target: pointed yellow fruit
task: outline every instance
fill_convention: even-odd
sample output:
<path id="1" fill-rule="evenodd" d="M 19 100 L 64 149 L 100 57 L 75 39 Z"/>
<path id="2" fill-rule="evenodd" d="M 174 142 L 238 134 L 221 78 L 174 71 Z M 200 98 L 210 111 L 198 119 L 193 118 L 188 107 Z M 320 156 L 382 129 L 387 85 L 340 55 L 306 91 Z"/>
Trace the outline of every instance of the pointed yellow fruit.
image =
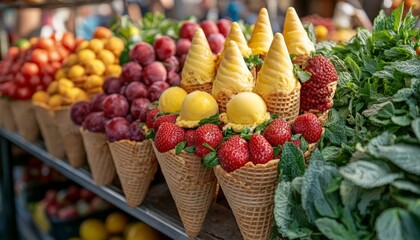
<path id="1" fill-rule="evenodd" d="M 301 55 L 308 55 L 315 50 L 314 44 L 309 38 L 294 8 L 290 6 L 287 10 L 284 25 L 283 35 L 289 52 L 290 54 Z"/>
<path id="2" fill-rule="evenodd" d="M 238 46 L 236 42 L 231 40 L 227 45 L 224 56 L 221 61 L 220 65 L 217 72 L 216 77 L 213 83 L 212 95 L 216 98 L 219 92 L 228 90 L 227 91 L 233 94 L 235 94 L 246 91 L 252 91 L 254 86 L 253 75 L 248 69 Z"/>
<path id="3" fill-rule="evenodd" d="M 215 72 L 215 59 L 205 36 L 203 31 L 200 27 L 195 33 L 183 67 L 181 84 L 184 85 L 200 84 L 212 82 L 214 80 Z"/>
<path id="4" fill-rule="evenodd" d="M 256 85 L 253 91 L 257 93 L 261 96 L 265 96 L 269 94 L 275 93 L 290 94 L 295 88 L 299 86 L 299 83 L 293 72 L 293 65 L 291 60 L 283 37 L 280 33 L 276 33 L 274 39 L 266 56 L 263 64 L 261 69 L 258 74 L 257 79 Z"/>
<path id="5" fill-rule="evenodd" d="M 252 33 L 250 41 L 248 45 L 251 49 L 253 55 L 265 54 L 267 53 L 271 43 L 273 39 L 273 33 L 270 22 L 267 9 L 266 8 L 262 8 L 259 13 L 258 18 L 255 24 L 254 29 Z"/>
<path id="6" fill-rule="evenodd" d="M 250 53 L 251 55 L 251 50 L 248 46 L 247 42 L 239 24 L 237 22 L 233 22 L 229 33 L 226 39 L 225 40 L 223 53 L 222 51 L 221 56 L 223 58 L 226 49 L 228 46 L 230 40 L 235 41 L 241 53 L 244 57 L 249 57 Z"/>

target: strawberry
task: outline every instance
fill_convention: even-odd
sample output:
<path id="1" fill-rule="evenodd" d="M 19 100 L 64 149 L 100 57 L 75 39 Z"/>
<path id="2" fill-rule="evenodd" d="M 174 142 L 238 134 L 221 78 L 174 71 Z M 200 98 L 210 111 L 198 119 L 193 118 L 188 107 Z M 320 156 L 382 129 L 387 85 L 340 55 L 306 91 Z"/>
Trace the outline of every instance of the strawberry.
<path id="1" fill-rule="evenodd" d="M 336 71 L 334 66 L 329 59 L 324 56 L 318 55 L 314 57 L 307 60 L 303 68 L 303 69 L 311 74 L 310 79 L 302 84 L 301 87 L 300 108 L 304 111 L 308 111 L 312 109 L 321 111 L 325 111 L 331 108 L 333 103 L 332 100 L 333 94 L 332 90 L 328 88 L 328 84 L 338 80 L 338 75 Z"/>
<path id="2" fill-rule="evenodd" d="M 289 141 L 294 144 L 294 145 L 300 149 L 301 147 L 301 140 L 300 139 L 297 139 Z"/>
<path id="3" fill-rule="evenodd" d="M 217 125 L 213 124 L 206 124 L 197 128 L 196 133 L 196 150 L 195 148 L 196 153 L 199 157 L 203 157 L 212 151 L 212 150 L 202 144 L 206 143 L 215 149 L 219 145 L 223 138 L 223 134 L 222 132 Z"/>
<path id="4" fill-rule="evenodd" d="M 226 141 L 222 143 L 218 151 L 217 155 L 221 165 L 224 170 L 228 172 L 231 172 L 244 166 L 249 160 L 249 156 L 248 143 L 242 138 L 238 135 L 234 135 Z"/>
<path id="5" fill-rule="evenodd" d="M 308 143 L 314 143 L 318 142 L 321 138 L 322 132 L 322 125 L 319 119 L 314 114 L 310 113 L 305 113 L 307 114 L 300 115 L 296 120 L 293 125 L 293 130 L 295 134 L 302 134 L 302 135 Z"/>
<path id="6" fill-rule="evenodd" d="M 258 134 L 253 134 L 255 135 L 252 135 L 249 141 L 249 145 L 250 161 L 251 161 L 255 164 L 263 164 L 273 159 L 274 155 L 273 157 L 274 152 L 272 147 L 268 141 L 262 135 Z"/>
<path id="7" fill-rule="evenodd" d="M 188 147 L 191 146 L 196 146 L 196 134 L 195 130 L 187 130 L 185 133 L 186 146 Z"/>
<path id="8" fill-rule="evenodd" d="M 166 152 L 170 150 L 175 148 L 177 144 L 183 141 L 184 141 L 184 137 L 185 133 L 184 129 L 180 127 L 173 123 L 163 122 L 156 133 L 155 138 L 155 145 L 158 151 L 161 152 Z"/>
<path id="9" fill-rule="evenodd" d="M 149 129 L 153 128 L 154 123 L 155 119 L 155 116 L 160 112 L 156 109 L 150 109 L 152 110 L 148 110 L 146 114 L 146 125 Z"/>
<path id="10" fill-rule="evenodd" d="M 166 114 L 168 115 L 163 115 L 157 118 L 156 119 L 153 124 L 153 127 L 156 133 L 158 130 L 158 129 L 163 122 L 165 122 L 176 123 L 177 115 L 175 114 Z"/>
<path id="11" fill-rule="evenodd" d="M 272 146 L 275 146 L 282 145 L 286 142 L 290 140 L 292 134 L 291 133 L 291 128 L 287 121 L 283 120 L 279 118 L 276 118 L 267 126 L 263 133 L 263 135 Z"/>

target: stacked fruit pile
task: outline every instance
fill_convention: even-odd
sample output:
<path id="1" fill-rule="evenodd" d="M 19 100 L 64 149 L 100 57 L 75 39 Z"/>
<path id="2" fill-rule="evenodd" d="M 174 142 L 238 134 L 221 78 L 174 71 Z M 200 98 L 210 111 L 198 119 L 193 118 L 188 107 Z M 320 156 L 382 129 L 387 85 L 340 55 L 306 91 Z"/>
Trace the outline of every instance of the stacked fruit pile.
<path id="1" fill-rule="evenodd" d="M 64 65 L 54 76 L 55 80 L 51 84 L 45 91 L 38 91 L 33 98 L 33 102 L 38 103 L 45 104 L 51 108 L 56 109 L 62 106 L 68 106 L 73 104 L 78 101 L 87 100 L 94 94 L 102 92 L 102 86 L 106 78 L 111 77 L 119 77 L 122 70 L 118 63 L 118 58 L 124 48 L 124 44 L 122 40 L 115 37 L 111 37 L 111 32 L 105 28 L 99 28 L 95 31 L 93 40 L 87 41 L 82 41 L 78 43 L 72 42 L 75 49 L 75 54 L 70 54 Z"/>
<path id="2" fill-rule="evenodd" d="M 60 40 L 55 34 L 50 38 L 35 38 L 31 39 L 31 46 L 27 49 L 20 49 L 13 47 L 9 49 L 5 59 L 0 64 L 0 94 L 11 99 L 26 100 L 30 99 L 35 91 L 42 90 L 46 90 L 54 78 L 55 73 L 61 68 L 62 63 L 74 49 L 76 41 L 72 33 L 65 33 Z"/>

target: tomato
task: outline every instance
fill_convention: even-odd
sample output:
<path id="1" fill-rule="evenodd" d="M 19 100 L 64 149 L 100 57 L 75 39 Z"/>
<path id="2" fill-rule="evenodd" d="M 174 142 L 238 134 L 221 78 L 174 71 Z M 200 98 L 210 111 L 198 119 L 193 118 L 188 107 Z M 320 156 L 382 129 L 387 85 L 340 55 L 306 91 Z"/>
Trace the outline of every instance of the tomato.
<path id="1" fill-rule="evenodd" d="M 14 78 L 14 81 L 18 87 L 22 87 L 27 86 L 29 82 L 22 73 L 18 72 L 18 74 L 17 72 Z"/>
<path id="2" fill-rule="evenodd" d="M 9 48 L 6 55 L 6 59 L 12 60 L 16 59 L 19 55 L 20 51 L 18 47 L 13 46 Z"/>
<path id="3" fill-rule="evenodd" d="M 67 48 L 68 50 L 73 51 L 75 49 L 76 43 L 73 33 L 67 32 L 63 34 L 61 42 L 63 46 Z"/>
<path id="4" fill-rule="evenodd" d="M 44 65 L 48 64 L 49 59 L 48 56 L 48 52 L 46 50 L 40 49 L 36 49 L 32 51 L 31 56 L 31 61 L 38 64 L 39 65 Z"/>
<path id="5" fill-rule="evenodd" d="M 55 69 L 49 64 L 45 65 L 44 65 L 40 67 L 40 74 L 43 75 L 53 75 L 55 73 Z"/>
<path id="6" fill-rule="evenodd" d="M 48 56 L 50 64 L 52 62 L 60 61 L 61 57 L 59 53 L 57 52 L 59 51 L 53 50 L 52 50 L 48 52 Z"/>
<path id="7" fill-rule="evenodd" d="M 39 72 L 39 68 L 37 64 L 28 62 L 26 63 L 24 63 L 22 67 L 22 72 L 24 76 L 30 77 L 38 74 Z"/>
<path id="8" fill-rule="evenodd" d="M 47 50 L 51 50 L 54 49 L 54 40 L 53 40 L 50 38 L 40 37 L 38 40 L 37 47 L 43 49 Z"/>
<path id="9" fill-rule="evenodd" d="M 59 62 L 51 62 L 50 64 L 55 71 L 54 72 L 54 73 L 61 68 L 62 64 Z"/>
<path id="10" fill-rule="evenodd" d="M 57 47 L 57 51 L 61 58 L 60 59 L 61 63 L 65 58 L 66 60 L 69 54 L 68 50 L 65 49 L 67 48 L 61 47 Z"/>
<path id="11" fill-rule="evenodd" d="M 31 89 L 28 87 L 19 87 L 21 88 L 17 88 L 16 91 L 15 96 L 17 99 L 24 100 L 30 99 L 33 93 Z"/>
<path id="12" fill-rule="evenodd" d="M 41 84 L 41 79 L 39 75 L 36 75 L 32 76 L 29 80 L 29 84 L 34 88 Z"/>
<path id="13" fill-rule="evenodd" d="M 18 73 L 22 67 L 22 64 L 18 63 L 16 63 L 12 65 L 9 72 L 13 74 Z"/>
<path id="14" fill-rule="evenodd" d="M 33 46 L 37 45 L 38 41 L 38 38 L 34 37 L 32 38 L 30 38 L 29 41 L 31 46 Z"/>
<path id="15" fill-rule="evenodd" d="M 45 89 L 47 88 L 42 85 L 38 85 L 34 88 L 34 92 L 38 91 L 42 91 L 47 90 Z"/>
<path id="16" fill-rule="evenodd" d="M 54 78 L 49 75 L 42 75 L 41 79 L 42 85 L 45 88 L 47 88 L 53 80 L 53 79 Z"/>

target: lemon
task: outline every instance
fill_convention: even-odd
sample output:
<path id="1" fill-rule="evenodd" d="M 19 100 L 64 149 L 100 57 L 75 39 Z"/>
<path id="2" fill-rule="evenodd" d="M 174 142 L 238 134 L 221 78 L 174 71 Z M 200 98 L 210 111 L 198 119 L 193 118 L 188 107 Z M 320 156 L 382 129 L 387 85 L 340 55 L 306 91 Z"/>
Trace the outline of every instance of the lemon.
<path id="1" fill-rule="evenodd" d="M 113 234 L 118 234 L 123 232 L 128 222 L 128 218 L 123 214 L 118 212 L 114 212 L 116 213 L 109 214 L 106 219 L 105 224 L 106 230 L 107 228 L 108 233 Z"/>
<path id="2" fill-rule="evenodd" d="M 136 222 L 129 226 L 126 233 L 125 239 L 128 240 L 159 240 L 160 238 L 158 232 L 149 226 L 144 223 L 140 222 Z"/>
<path id="3" fill-rule="evenodd" d="M 94 59 L 86 64 L 86 73 L 90 75 L 96 75 L 101 76 L 103 75 L 105 71 L 105 67 L 104 63 L 97 59 Z"/>
<path id="4" fill-rule="evenodd" d="M 94 39 L 90 40 L 88 48 L 94 52 L 96 53 L 103 49 L 104 48 L 104 44 L 102 40 L 98 39 Z"/>
<path id="5" fill-rule="evenodd" d="M 86 64 L 91 61 L 95 59 L 96 57 L 95 52 L 90 49 L 84 49 L 79 52 L 77 56 L 78 56 L 78 60 L 80 64 Z"/>
<path id="6" fill-rule="evenodd" d="M 84 240 L 106 240 L 107 238 L 107 234 L 106 229 L 103 223 L 100 221 L 96 219 L 88 219 L 83 222 L 80 227 L 79 230 L 80 237 Z"/>
<path id="7" fill-rule="evenodd" d="M 32 101 L 36 103 L 42 103 L 47 104 L 49 99 L 49 94 L 47 92 L 43 91 L 37 91 L 32 97 Z"/>
<path id="8" fill-rule="evenodd" d="M 114 54 L 110 51 L 105 49 L 101 50 L 100 50 L 97 55 L 97 59 L 98 59 L 103 62 L 106 66 L 109 65 L 113 64 L 115 62 L 115 58 Z"/>

